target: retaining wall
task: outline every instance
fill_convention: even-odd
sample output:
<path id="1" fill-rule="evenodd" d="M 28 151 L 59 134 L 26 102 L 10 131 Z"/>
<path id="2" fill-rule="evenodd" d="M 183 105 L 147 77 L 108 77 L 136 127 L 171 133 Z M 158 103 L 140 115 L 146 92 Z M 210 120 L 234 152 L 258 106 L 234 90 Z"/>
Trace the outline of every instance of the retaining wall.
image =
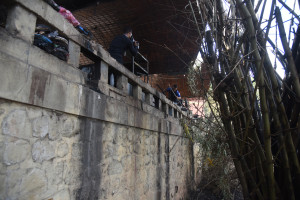
<path id="1" fill-rule="evenodd" d="M 183 112 L 163 95 L 145 83 L 117 62 L 98 44 L 88 41 L 81 35 L 61 16 L 42 0 L 15 0 L 5 4 L 10 8 L 5 28 L 0 28 L 0 151 L 0 199 L 51 199 L 55 200 L 84 199 L 184 199 L 194 180 L 192 145 L 184 135 L 180 122 L 180 118 L 186 117 L 189 113 Z M 69 40 L 70 59 L 65 62 L 32 45 L 35 25 L 38 18 L 54 27 Z M 93 59 L 100 69 L 97 91 L 91 90 L 82 72 L 78 68 L 81 51 Z M 110 69 L 118 73 L 116 88 L 108 85 L 108 73 Z M 129 81 L 133 87 L 133 95 L 128 94 L 127 86 Z"/>

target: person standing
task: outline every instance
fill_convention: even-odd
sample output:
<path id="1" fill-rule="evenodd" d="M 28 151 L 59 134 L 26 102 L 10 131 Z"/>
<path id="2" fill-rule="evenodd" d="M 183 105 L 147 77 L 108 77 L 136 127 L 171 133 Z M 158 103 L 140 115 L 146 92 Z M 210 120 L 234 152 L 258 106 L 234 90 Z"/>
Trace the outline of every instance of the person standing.
<path id="1" fill-rule="evenodd" d="M 116 59 L 119 63 L 123 64 L 123 59 L 124 53 L 128 50 L 130 50 L 131 54 L 134 56 L 137 54 L 139 46 L 139 43 L 133 39 L 132 34 L 132 29 L 128 27 L 126 27 L 123 32 L 123 34 L 118 36 L 113 39 L 108 50 L 111 56 Z"/>

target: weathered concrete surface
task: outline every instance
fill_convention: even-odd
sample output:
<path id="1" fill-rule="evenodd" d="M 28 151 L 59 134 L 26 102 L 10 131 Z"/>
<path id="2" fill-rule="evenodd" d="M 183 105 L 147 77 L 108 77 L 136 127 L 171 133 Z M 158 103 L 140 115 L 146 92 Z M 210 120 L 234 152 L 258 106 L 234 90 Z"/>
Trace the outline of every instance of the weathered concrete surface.
<path id="1" fill-rule="evenodd" d="M 79 176 L 81 163 L 80 159 L 82 154 L 75 146 L 80 143 L 79 128 L 79 121 L 77 117 L 63 115 L 59 113 L 25 105 L 1 100 L 0 105 L 2 112 L 0 116 L 1 129 L 0 132 L 0 151 L 1 171 L 0 169 L 1 178 L 0 182 L 1 188 L 0 199 L 46 199 L 56 195 L 63 189 L 62 195 L 69 196 L 73 199 L 69 191 L 78 189 L 80 180 Z"/>
<path id="2" fill-rule="evenodd" d="M 80 84 L 76 80 L 80 81 L 83 77 L 80 71 L 66 64 L 59 65 L 61 62 L 56 58 L 47 54 L 38 48 L 30 45 L 31 44 L 24 45 L 24 51 L 30 51 L 37 50 L 37 55 L 42 54 L 46 57 L 39 60 L 39 56 L 34 62 L 34 55 L 32 55 L 32 59 L 28 59 L 28 57 L 21 54 L 21 50 L 16 52 L 16 57 L 14 56 L 13 45 L 7 44 L 16 44 L 15 39 L 7 34 L 1 35 L 6 30 L 0 29 L 0 44 L 5 46 L 0 48 L 0 57 L 3 66 L 2 73 L 0 73 L 0 78 L 3 82 L 0 86 L 0 97 L 11 100 L 43 107 L 68 113 L 78 115 L 109 121 L 126 125 L 158 131 L 158 122 L 155 115 L 164 116 L 162 112 L 150 107 L 144 103 L 137 100 L 130 100 L 130 97 L 119 98 L 113 98 L 94 92 Z M 49 68 L 58 68 L 56 64 L 62 68 L 69 68 L 63 70 L 64 74 Z M 123 101 L 132 106 L 124 107 L 119 100 Z M 152 114 L 144 113 L 147 111 L 153 110 Z M 88 107 L 92 105 L 96 105 L 91 109 Z M 59 61 L 55 64 L 52 60 Z M 166 129 L 161 131 L 166 133 Z M 158 114 L 153 115 L 154 111 Z M 11 42 L 4 43 L 8 40 Z M 48 63 L 54 64 L 49 66 Z M 21 45 L 18 49 L 22 49 Z"/>
<path id="3" fill-rule="evenodd" d="M 49 54 L 37 47 L 32 45 L 24 40 L 17 38 L 8 32 L 4 29 L 0 27 L 0 46 L 1 44 L 0 52 L 6 57 L 12 57 L 15 62 L 18 61 L 27 65 L 37 67 L 55 75 L 62 77 L 67 80 L 76 83 L 81 84 L 85 83 L 83 75 L 81 74 L 79 70 L 72 67 L 65 62 L 59 59 L 54 56 Z M 26 77 L 26 73 L 21 75 L 24 75 L 22 76 Z M 6 61 L 9 62 L 9 59 Z M 9 63 L 6 64 L 9 65 Z"/>
<path id="4" fill-rule="evenodd" d="M 80 46 L 72 41 L 71 39 L 69 42 L 69 54 L 68 63 L 77 68 L 79 67 L 80 50 Z"/>
<path id="5" fill-rule="evenodd" d="M 43 19 L 56 27 L 59 31 L 63 33 L 69 37 L 71 41 L 83 47 L 91 53 L 100 58 L 104 62 L 109 64 L 110 66 L 118 71 L 129 79 L 136 84 L 139 85 L 147 91 L 156 96 L 164 102 L 171 104 L 171 101 L 169 100 L 163 95 L 149 85 L 145 83 L 139 78 L 138 78 L 132 73 L 122 65 L 113 58 L 110 55 L 101 45 L 96 43 L 90 42 L 83 36 L 69 23 L 58 13 L 54 10 L 42 0 L 30 0 L 32 1 L 24 0 L 12 0 L 26 8 L 37 16 Z"/>
<path id="6" fill-rule="evenodd" d="M 1 163 L 0 178 L 1 192 L 0 199 L 87 199 L 129 199 L 169 199 L 179 199 L 184 197 L 187 191 L 187 182 L 191 181 L 190 172 L 191 168 L 190 164 L 188 139 L 143 129 L 61 113 L 27 105 L 1 100 L 0 107 L 1 112 L 0 119 L 1 124 L 0 137 L 0 159 Z"/>
<path id="7" fill-rule="evenodd" d="M 78 64 L 79 45 L 85 45 L 85 41 L 71 25 L 42 0 L 27 1 L 23 0 L 15 0 L 25 8 L 48 22 L 70 37 L 70 45 L 74 47 L 68 64 L 32 45 L 30 38 L 25 38 L 20 34 L 13 34 L 13 28 L 7 30 L 0 28 L 0 144 L 0 199 L 51 199 L 55 200 L 94 199 L 184 199 L 189 188 L 189 183 L 193 181 L 192 165 L 189 140 L 183 136 L 183 131 L 178 119 L 167 115 L 166 109 L 177 109 L 167 101 L 163 95 L 142 82 L 113 59 L 108 54 L 102 47 L 95 45 L 91 51 L 102 59 L 101 64 L 101 80 L 98 87 L 104 93 L 99 93 L 91 90 L 87 87 L 81 71 L 76 68 Z M 107 84 L 108 67 L 112 67 L 118 70 L 121 75 L 117 82 L 117 88 L 112 87 Z M 134 97 L 128 96 L 126 92 L 128 79 L 135 84 Z M 152 106 L 154 96 L 159 97 L 159 105 L 165 106 L 165 110 L 158 110 Z M 145 102 L 141 101 L 142 91 L 148 92 Z M 16 29 L 24 19 L 17 19 Z M 21 32 L 27 32 L 20 28 Z"/>
<path id="8" fill-rule="evenodd" d="M 33 42 L 33 34 L 35 30 L 36 16 L 32 13 L 28 11 L 24 8 L 18 5 L 17 6 L 11 7 L 11 8 L 8 13 L 6 25 L 6 29 L 17 37 L 19 37 L 31 43 Z M 24 26 L 24 25 L 24 21 L 26 21 L 28 25 Z"/>

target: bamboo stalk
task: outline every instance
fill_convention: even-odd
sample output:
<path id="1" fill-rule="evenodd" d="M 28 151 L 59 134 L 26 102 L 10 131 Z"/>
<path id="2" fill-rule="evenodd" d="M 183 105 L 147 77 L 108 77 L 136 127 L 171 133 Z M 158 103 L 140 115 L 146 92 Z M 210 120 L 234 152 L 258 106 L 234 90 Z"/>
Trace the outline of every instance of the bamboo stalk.
<path id="1" fill-rule="evenodd" d="M 293 15 L 300 23 L 300 19 L 298 15 L 288 6 L 281 0 L 277 0 Z"/>
<path id="2" fill-rule="evenodd" d="M 260 187 L 262 191 L 263 198 L 265 199 L 269 198 L 266 196 L 268 196 L 266 180 L 266 178 L 263 167 L 260 157 L 258 153 L 258 151 L 255 151 L 256 156 L 255 156 L 257 164 L 257 169 L 259 182 L 261 186 Z"/>
<path id="3" fill-rule="evenodd" d="M 300 45 L 300 25 L 299 23 L 296 34 L 295 35 L 294 42 L 292 46 L 292 55 L 295 61 L 296 59 L 297 54 L 299 43 Z"/>
<path id="4" fill-rule="evenodd" d="M 229 137 L 231 144 L 231 149 L 234 160 L 234 161 L 239 178 L 243 178 L 239 180 L 245 182 L 240 184 L 245 184 L 244 188 L 243 186 L 243 190 L 244 198 L 247 199 L 248 195 L 247 188 L 246 190 L 247 182 L 246 184 L 244 173 L 250 178 L 248 181 L 250 185 L 250 187 L 255 189 L 254 191 L 256 194 L 258 199 L 263 199 L 263 197 L 260 192 L 257 188 L 256 184 L 248 167 L 246 162 L 243 157 L 239 153 L 239 149 L 237 141 L 234 132 L 230 123 L 230 119 L 229 121 L 226 116 L 230 115 L 224 94 L 223 95 L 221 91 L 219 95 L 220 97 L 220 107 L 224 115 L 222 115 L 222 120 Z M 246 171 L 243 171 L 243 167 L 244 169 Z"/>
<path id="5" fill-rule="evenodd" d="M 265 143 L 264 147 L 266 154 L 266 159 L 267 163 L 266 164 L 266 168 L 267 172 L 266 173 L 268 180 L 268 185 L 269 195 L 271 200 L 275 200 L 276 199 L 275 188 L 275 179 L 273 171 L 273 166 L 271 146 L 271 136 L 269 119 L 268 106 L 267 108 L 265 89 L 265 84 L 262 67 L 261 60 L 261 58 L 258 51 L 257 46 L 255 34 L 255 29 L 253 24 L 252 17 L 249 12 L 249 11 L 246 7 L 242 2 L 241 0 L 236 0 L 238 8 L 245 18 L 246 22 L 248 22 L 244 25 L 246 26 L 248 30 L 250 35 L 250 39 L 251 47 L 254 52 L 254 56 L 257 69 L 258 68 L 259 87 L 259 92 L 261 100 L 261 108 L 263 117 L 264 127 L 264 139 Z"/>
<path id="6" fill-rule="evenodd" d="M 258 27 L 256 28 L 259 28 L 262 22 L 262 19 L 264 14 L 264 10 L 266 6 L 265 7 L 267 0 L 264 1 L 264 2 L 260 16 L 260 18 L 259 22 L 256 26 Z M 254 11 L 255 13 L 257 12 L 255 11 Z"/>
<path id="7" fill-rule="evenodd" d="M 299 161 L 297 158 L 296 150 L 295 149 L 291 135 L 289 122 L 287 118 L 284 106 L 282 103 L 281 97 L 279 93 L 278 88 L 277 80 L 275 77 L 274 73 L 275 73 L 270 63 L 268 55 L 266 53 L 266 59 L 268 64 L 267 66 L 269 69 L 270 74 L 274 78 L 271 78 L 273 84 L 275 89 L 277 89 L 276 97 L 276 101 L 279 106 L 279 107 L 283 121 L 282 121 L 286 131 L 286 142 L 288 147 L 287 152 L 288 150 L 288 154 L 291 159 L 292 165 L 295 171 L 297 183 L 299 186 L 300 182 L 300 172 Z M 298 80 L 298 81 L 294 82 L 294 86 L 298 92 L 297 87 L 299 80 L 297 75 L 293 75 L 294 73 L 291 75 L 295 77 L 294 79 Z M 299 106 L 297 103 L 294 110 L 293 108 L 294 113 L 299 113 Z M 295 65 L 293 65 L 293 61 L 290 56 L 287 56 L 291 59 L 289 59 L 292 63 L 291 67 L 289 67 L 289 69 L 293 68 L 295 72 Z M 283 26 L 282 19 L 280 24 L 279 22 L 278 25 L 280 29 L 280 30 L 284 31 Z M 297 118 L 298 114 L 294 114 L 294 118 L 295 118 L 293 121 L 297 122 Z M 290 51 L 288 45 L 285 45 L 286 48 L 289 53 Z M 265 37 L 268 38 L 267 35 L 268 37 L 268 30 Z M 266 38 L 265 41 L 262 45 L 265 46 Z M 254 22 L 258 22 L 254 18 Z M 271 16 L 270 16 L 268 24 L 270 21 Z M 259 37 L 263 37 L 260 34 Z M 282 35 L 285 36 L 285 33 Z M 284 43 L 287 44 L 287 42 Z"/>
<path id="8" fill-rule="evenodd" d="M 286 83 L 277 77 L 267 53 L 266 52 L 266 44 L 275 6 L 275 0 L 273 0 L 266 32 L 264 35 L 260 27 L 260 21 L 257 20 L 253 6 L 252 0 L 236 0 L 236 4 L 231 2 L 231 6 L 238 9 L 237 15 L 241 14 L 246 28 L 244 34 L 249 40 L 238 38 L 232 27 L 235 23 L 238 24 L 238 19 L 233 15 L 233 21 L 223 21 L 223 12 L 221 0 L 214 1 L 210 0 L 205 2 L 206 9 L 201 7 L 206 12 L 203 13 L 204 21 L 210 22 L 210 26 L 217 29 L 207 33 L 206 32 L 207 52 L 200 52 L 204 56 L 210 56 L 208 60 L 211 65 L 211 76 L 214 94 L 214 98 L 219 104 L 221 118 L 229 140 L 230 149 L 237 173 L 239 177 L 245 199 L 253 198 L 264 199 L 276 199 L 276 195 L 280 193 L 279 198 L 295 199 L 295 195 L 297 195 L 297 185 L 300 185 L 300 173 L 299 162 L 294 144 L 291 136 L 292 132 L 291 127 L 294 128 L 299 122 L 299 103 L 292 107 L 286 109 L 287 104 L 284 104 L 281 97 L 281 85 L 280 81 L 287 85 L 293 96 L 293 89 L 296 93 L 296 100 L 300 100 L 300 85 L 297 70 L 285 48 L 287 65 L 282 55 L 282 62 L 292 74 L 293 85 L 291 88 L 289 82 Z M 223 88 L 229 74 L 234 75 L 234 78 L 229 87 Z M 248 73 L 249 68 L 254 74 L 254 79 L 255 83 L 251 83 Z M 273 158 L 276 153 L 271 145 L 279 145 L 280 153 Z M 217 78 L 218 72 L 225 79 L 219 82 Z M 216 55 L 213 46 L 215 42 L 219 53 Z M 264 139 L 258 138 L 258 134 L 262 132 L 263 129 Z M 275 182 L 279 177 L 283 177 L 284 182 Z M 296 41 L 293 53 L 297 51 L 298 46 Z M 292 121 L 290 119 L 290 110 L 293 110 Z M 230 44 L 228 48 L 228 38 L 230 38 Z M 260 106 L 255 104 L 260 100 Z M 276 135 L 271 135 L 276 129 Z M 255 94 L 258 88 L 259 95 Z M 277 171 L 274 175 L 274 167 Z M 194 18 L 198 26 L 195 15 Z M 255 67 L 251 64 L 255 62 Z M 237 59 L 240 63 L 236 64 Z M 273 159 L 276 161 L 274 166 Z M 286 45 L 290 51 L 289 45 Z M 293 73 L 293 65 L 295 70 Z M 225 37 L 223 34 L 225 30 Z"/>
<path id="9" fill-rule="evenodd" d="M 297 96 L 298 99 L 300 99 L 300 86 L 299 79 L 295 64 L 293 58 L 292 53 L 288 45 L 286 36 L 285 32 L 281 15 L 279 7 L 276 7 L 275 11 L 275 15 L 278 23 L 278 27 L 282 44 L 283 47 L 288 61 L 288 67 L 291 73 L 292 78 L 293 80 L 293 84 L 295 88 L 295 92 Z"/>
<path id="10" fill-rule="evenodd" d="M 237 159 L 239 156 L 238 146 L 232 127 L 225 118 L 224 116 L 229 116 L 229 111 L 228 111 L 226 106 L 228 106 L 226 103 L 225 96 L 224 96 L 221 91 L 218 96 L 220 104 L 220 109 L 223 110 L 224 115 L 222 115 L 222 119 L 226 132 L 228 135 L 230 139 L 231 152 L 232 154 L 234 164 L 241 184 L 244 197 L 244 199 L 249 199 L 249 196 L 247 183 L 243 170 L 240 160 Z M 213 50 L 213 44 L 212 39 L 210 33 L 210 31 L 207 31 L 205 35 L 206 35 L 206 40 L 210 57 L 216 58 L 215 57 L 215 53 Z M 217 70 L 216 65 L 216 59 L 209 59 L 210 64 L 213 66 L 214 71 L 216 71 Z M 217 86 L 216 85 L 212 78 L 213 87 Z M 218 92 L 219 90 L 215 91 Z M 211 75 L 213 74 L 212 72 Z"/>
<path id="11" fill-rule="evenodd" d="M 252 120 L 250 120 L 251 116 L 251 109 L 249 109 L 249 101 L 248 104 L 246 99 L 248 99 L 246 94 L 248 94 L 249 93 L 243 90 L 247 87 L 245 85 L 245 80 L 244 82 L 244 86 L 241 85 L 239 78 L 241 76 L 237 75 L 237 70 L 239 69 L 235 69 L 234 71 L 235 77 L 235 86 L 237 86 L 237 91 L 241 91 L 240 92 L 243 98 L 242 99 L 243 105 L 247 108 L 246 115 L 249 120 L 250 121 L 252 122 Z M 257 139 L 256 142 L 259 142 L 256 144 L 260 147 L 260 143 L 257 137 L 257 135 L 254 130 L 254 134 L 252 134 L 252 136 L 254 135 L 254 140 Z M 243 121 L 243 116 L 241 113 L 241 121 L 242 123 L 244 120 L 244 124 L 246 124 L 245 122 L 246 120 L 244 119 Z M 228 102 L 230 99 L 228 96 L 227 98 Z M 263 155 L 262 158 L 264 158 L 264 156 L 262 152 L 261 155 Z M 256 148 L 259 150 L 261 148 Z M 229 107 L 233 107 L 232 105 Z M 239 129 L 237 128 L 236 128 L 234 129 Z M 235 122 L 234 125 L 236 124 Z M 250 124 L 252 125 L 252 123 Z M 255 185 L 254 187 L 256 187 Z M 265 191 L 264 193 L 266 193 Z M 229 104 L 230 106 L 230 103 Z M 245 125 L 244 126 L 245 128 Z M 253 137 L 252 138 L 253 140 Z M 251 162 L 250 163 L 251 165 Z M 253 166 L 253 163 L 252 164 Z M 261 168 L 262 170 L 262 167 Z"/>
<path id="12" fill-rule="evenodd" d="M 298 179 L 297 177 L 296 181 L 296 185 L 300 185 L 299 178 L 299 170 L 298 166 L 299 166 L 296 152 L 295 147 L 292 140 L 290 128 L 290 123 L 287 116 L 286 111 L 286 110 L 282 101 L 281 94 L 280 96 L 278 81 L 277 81 L 274 69 L 272 67 L 271 62 L 267 56 L 266 59 L 265 64 L 268 75 L 269 74 L 271 82 L 273 86 L 273 90 L 275 99 L 277 105 L 278 111 L 281 117 L 281 122 L 284 129 L 284 132 L 285 138 L 282 140 L 286 142 L 286 147 L 289 159 L 291 163 L 295 163 L 293 168 L 295 168 Z M 296 104 L 293 110 L 299 113 L 299 108 L 298 110 L 299 104 Z"/>
<path id="13" fill-rule="evenodd" d="M 286 190 L 286 192 L 288 199 L 293 200 L 295 199 L 294 192 L 293 184 L 290 170 L 288 157 L 286 149 L 286 147 L 284 139 L 282 132 L 281 122 L 280 122 L 278 113 L 276 108 L 275 103 L 272 97 L 274 96 L 272 93 L 272 91 L 269 91 L 268 99 L 269 105 L 274 121 L 274 127 L 276 131 L 280 132 L 278 136 L 279 138 L 280 145 L 282 145 L 281 152 L 282 150 L 282 159 L 284 178 L 285 182 L 284 187 Z"/>
<path id="14" fill-rule="evenodd" d="M 295 65 L 290 48 L 288 46 L 282 20 L 280 11 L 278 7 L 276 7 L 275 11 L 275 15 L 278 22 L 278 26 L 283 47 L 287 56 L 288 62 L 288 67 L 290 70 L 293 81 L 294 89 L 298 99 L 299 99 L 300 91 L 300 87 L 298 74 Z M 287 134 L 287 139 L 286 141 L 289 148 L 289 156 L 291 160 L 292 166 L 292 167 L 295 171 L 297 182 L 300 183 L 300 167 L 299 163 L 292 138 L 290 134 Z"/>
<path id="15" fill-rule="evenodd" d="M 261 4 L 262 0 L 259 0 L 255 9 L 255 13 L 257 13 L 257 11 L 258 11 Z M 265 0 L 265 1 L 266 1 L 267 0 Z M 265 3 L 264 4 L 265 6 Z"/>
<path id="16" fill-rule="evenodd" d="M 243 192 L 245 199 L 248 195 L 249 194 L 245 194 L 247 184 L 244 179 L 245 175 L 248 180 L 248 187 L 256 194 L 258 199 L 263 199 L 263 197 L 258 189 L 258 188 L 249 168 L 243 156 L 240 155 L 239 150 L 239 145 L 236 138 L 237 137 L 233 130 L 232 126 L 230 123 L 231 120 L 226 120 L 224 119 L 230 117 L 230 113 L 228 109 L 228 107 L 232 109 L 230 110 L 235 110 L 233 104 L 232 105 L 230 94 L 227 93 L 227 98 L 225 98 L 225 91 L 220 89 L 221 88 L 217 89 L 217 85 L 214 89 L 218 94 L 220 102 L 220 106 L 223 111 L 222 119 L 230 139 L 231 143 L 231 150 L 234 158 L 235 157 L 239 159 L 234 159 L 235 166 L 238 167 L 237 172 L 239 176 L 243 178 L 243 181 L 246 183 L 241 183 L 243 187 Z M 240 128 L 240 127 L 236 122 L 234 127 L 237 133 Z M 213 54 L 212 49 L 213 48 L 208 48 L 210 51 L 211 56 Z M 212 43 L 208 41 L 208 47 L 212 45 Z M 222 65 L 225 63 L 219 63 Z M 222 66 L 221 69 L 225 69 Z"/>

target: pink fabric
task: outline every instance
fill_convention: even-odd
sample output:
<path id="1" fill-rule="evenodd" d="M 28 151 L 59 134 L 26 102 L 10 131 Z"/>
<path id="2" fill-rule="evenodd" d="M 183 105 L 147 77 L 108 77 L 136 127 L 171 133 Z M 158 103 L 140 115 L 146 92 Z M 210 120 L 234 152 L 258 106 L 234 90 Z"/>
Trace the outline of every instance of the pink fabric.
<path id="1" fill-rule="evenodd" d="M 60 7 L 59 13 L 64 16 L 65 20 L 66 19 L 75 27 L 79 25 L 80 25 L 80 24 L 73 15 L 70 11 L 62 7 Z"/>

